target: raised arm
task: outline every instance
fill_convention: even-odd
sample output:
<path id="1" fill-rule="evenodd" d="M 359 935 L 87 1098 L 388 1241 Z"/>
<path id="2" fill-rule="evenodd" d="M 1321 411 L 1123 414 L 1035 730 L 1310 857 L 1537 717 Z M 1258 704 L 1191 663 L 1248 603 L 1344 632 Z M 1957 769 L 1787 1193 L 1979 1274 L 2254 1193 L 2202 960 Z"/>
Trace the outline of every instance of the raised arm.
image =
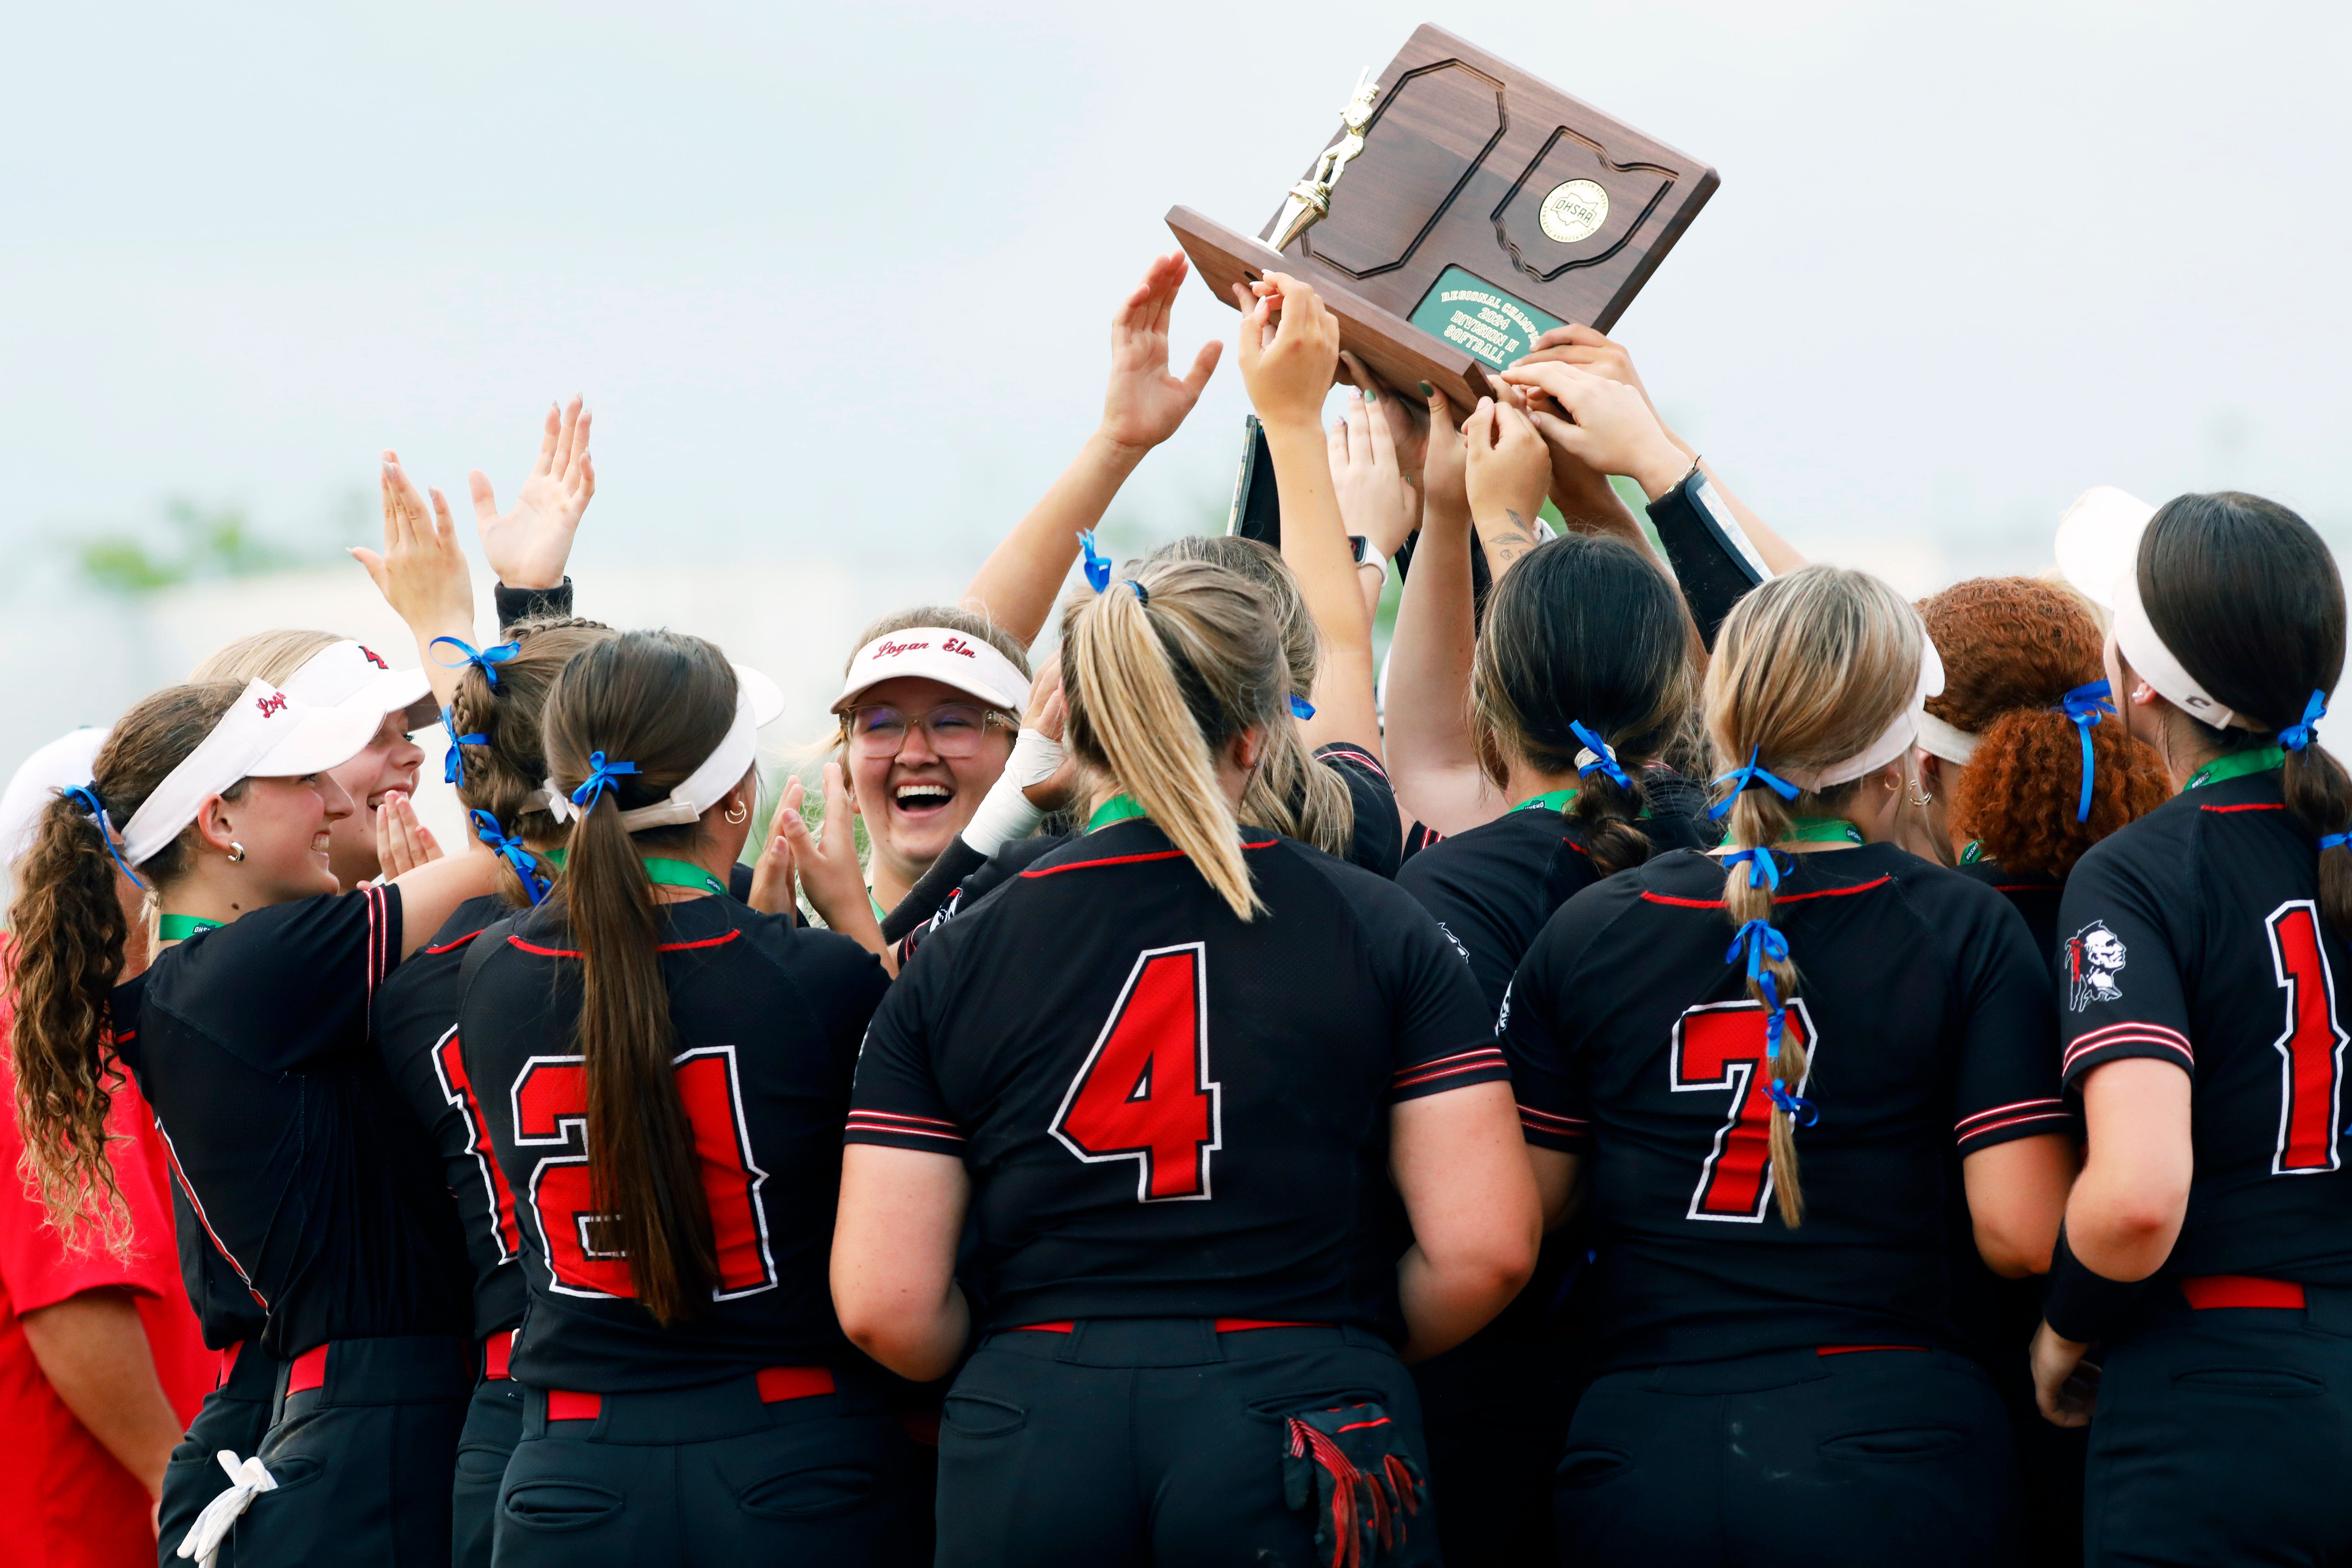
<path id="1" fill-rule="evenodd" d="M 464 659 L 457 657 L 457 649 L 432 646 L 440 637 L 468 644 L 475 634 L 470 576 L 446 497 L 436 489 L 431 491 L 431 513 L 393 450 L 383 453 L 382 482 L 385 543 L 382 553 L 361 547 L 351 550 L 413 633 L 437 705 L 446 708 L 452 701 Z"/>
<path id="2" fill-rule="evenodd" d="M 1322 646 L 1312 699 L 1316 715 L 1303 722 L 1301 738 L 1309 750 L 1339 741 L 1380 752 L 1381 738 L 1374 696 L 1371 624 L 1337 498 L 1319 410 L 1338 365 L 1338 325 L 1309 286 L 1284 274 L 1268 272 L 1254 290 L 1234 286 L 1242 312 L 1241 369 L 1273 458 L 1283 523 L 1281 550 L 1319 632 Z"/>
<path id="3" fill-rule="evenodd" d="M 1223 343 L 1213 339 L 1199 350 L 1189 374 L 1181 379 L 1169 373 L 1170 311 L 1189 267 L 1181 251 L 1155 258 L 1141 283 L 1119 308 L 1113 320 L 1111 367 L 1101 423 L 1064 473 L 996 547 L 965 591 L 963 605 L 987 616 L 1025 643 L 1033 642 L 1044 626 L 1078 552 L 1077 535 L 1096 526 L 1129 475 L 1150 449 L 1171 436 L 1193 407 L 1218 362 Z"/>
<path id="4" fill-rule="evenodd" d="M 1365 598 L 1368 614 L 1374 616 L 1386 582 L 1386 565 L 1419 522 L 1420 497 L 1414 482 L 1403 476 L 1391 411 L 1398 399 L 1374 384 L 1349 389 L 1341 417 L 1329 426 L 1328 454 L 1344 527 L 1349 536 L 1365 538 L 1370 551 L 1366 559 L 1357 562 L 1358 584 Z"/>
<path id="5" fill-rule="evenodd" d="M 1483 398 L 1465 424 L 1467 495 L 1474 524 L 1496 583 L 1499 584 L 1517 561 L 1542 542 L 1537 518 L 1549 481 L 1551 464 L 1542 437 L 1526 414 L 1511 405 Z"/>
<path id="6" fill-rule="evenodd" d="M 1420 541 L 1402 592 L 1389 655 L 1385 757 L 1399 804 L 1406 816 L 1448 835 L 1492 819 L 1507 804 L 1478 766 L 1470 714 L 1470 686 L 1475 636 L 1470 545 L 1472 524 L 1465 483 L 1466 444 L 1444 394 L 1430 393 L 1430 434 L 1423 468 L 1425 499 Z"/>

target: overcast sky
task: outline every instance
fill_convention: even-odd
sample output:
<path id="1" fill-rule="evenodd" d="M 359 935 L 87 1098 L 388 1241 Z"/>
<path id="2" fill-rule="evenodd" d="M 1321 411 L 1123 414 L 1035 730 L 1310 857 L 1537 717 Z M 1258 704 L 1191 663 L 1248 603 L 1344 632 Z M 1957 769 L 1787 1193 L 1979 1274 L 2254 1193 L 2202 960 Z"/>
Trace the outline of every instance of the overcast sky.
<path id="1" fill-rule="evenodd" d="M 169 494 L 247 503 L 273 529 L 316 528 L 396 444 L 420 475 L 457 492 L 475 464 L 511 492 L 549 397 L 582 390 L 595 406 L 601 489 L 580 562 L 907 552 L 972 560 L 1061 466 L 1096 416 L 1109 308 L 1169 237 L 1160 217 L 1178 202 L 1252 231 L 1333 128 L 1355 77 L 1433 19 L 1719 169 L 1723 187 L 1619 327 L 1658 399 L 1740 490 L 1801 545 L 1840 555 L 1927 540 L 1913 574 L 2032 563 L 2058 510 L 2091 483 L 2117 482 L 2153 500 L 2187 488 L 2257 488 L 2352 538 L 2342 153 L 2352 138 L 2342 5 L 1780 4 L 1058 5 L 473 4 L 45 6 L 11 16 L 9 91 L 0 97 L 0 549 L 153 518 Z M 1165 530 L 1222 514 L 1244 399 L 1230 359 L 1190 425 L 1129 486 L 1129 514 Z M 1192 283 L 1176 316 L 1180 353 L 1233 329 L 1234 314 Z"/>

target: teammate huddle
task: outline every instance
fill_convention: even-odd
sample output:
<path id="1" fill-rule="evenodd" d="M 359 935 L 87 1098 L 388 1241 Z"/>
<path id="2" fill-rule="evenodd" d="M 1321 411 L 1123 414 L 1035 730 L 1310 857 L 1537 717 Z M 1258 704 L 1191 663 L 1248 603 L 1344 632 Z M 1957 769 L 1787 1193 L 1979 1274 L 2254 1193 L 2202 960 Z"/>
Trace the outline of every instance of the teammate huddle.
<path id="1" fill-rule="evenodd" d="M 133 1076 L 172 1153 L 184 1278 L 224 1373 L 163 1484 L 164 1563 L 1314 1563 L 2334 1561 L 2352 1552 L 2352 1513 L 2330 1479 L 2352 1456 L 2352 1235 L 2335 970 L 2352 959 L 2352 783 L 2314 735 L 2346 649 L 2335 562 L 2301 518 L 2253 496 L 2088 497 L 2060 528 L 2058 583 L 1977 579 L 1913 605 L 1867 574 L 1802 563 L 1659 422 L 1621 349 L 1583 328 L 1550 333 L 1465 421 L 1375 384 L 1308 289 L 1274 274 L 1244 300 L 1240 360 L 1281 492 L 1281 543 L 1193 539 L 1115 566 L 1088 532 L 1135 462 L 1188 414 L 1218 354 L 1168 373 L 1169 258 L 1120 310 L 1103 429 L 982 568 L 963 605 L 887 616 L 849 657 L 817 828 L 789 785 L 761 845 L 757 733 L 782 707 L 776 686 L 698 637 L 573 618 L 564 557 L 594 485 L 583 411 L 551 412 L 539 468 L 512 512 L 474 485 L 502 631 L 483 648 L 454 523 L 385 454 L 385 550 L 362 558 L 417 640 L 422 674 L 324 633 L 247 637 L 118 720 L 89 772 L 52 792 L 14 877 L 12 1052 L 29 1171 L 60 1226 L 114 1240 L 109 1094 Z M 406 805 L 434 709 L 476 844 L 445 856 Z M 1412 560 L 1378 696 L 1370 627 L 1389 557 Z M 1028 658 L 1082 549 L 1087 567 L 1041 669 Z M 1664 560 L 1608 485 L 1641 486 Z M 1341 367 L 1356 388 L 1329 432 L 1319 410 Z"/>

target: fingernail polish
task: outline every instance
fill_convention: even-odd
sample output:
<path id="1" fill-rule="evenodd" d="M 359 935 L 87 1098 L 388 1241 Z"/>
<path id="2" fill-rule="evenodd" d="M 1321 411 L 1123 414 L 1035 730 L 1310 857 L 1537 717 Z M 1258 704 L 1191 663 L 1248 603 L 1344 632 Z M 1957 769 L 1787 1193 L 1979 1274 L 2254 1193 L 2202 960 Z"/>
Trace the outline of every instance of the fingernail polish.
<path id="1" fill-rule="evenodd" d="M 1433 398 L 1435 395 L 1433 388 L 1425 379 L 1418 383 L 1419 389 L 1425 398 Z"/>
<path id="2" fill-rule="evenodd" d="M 1367 386 L 1362 393 L 1367 403 L 1377 403 L 1379 395 L 1377 388 Z"/>

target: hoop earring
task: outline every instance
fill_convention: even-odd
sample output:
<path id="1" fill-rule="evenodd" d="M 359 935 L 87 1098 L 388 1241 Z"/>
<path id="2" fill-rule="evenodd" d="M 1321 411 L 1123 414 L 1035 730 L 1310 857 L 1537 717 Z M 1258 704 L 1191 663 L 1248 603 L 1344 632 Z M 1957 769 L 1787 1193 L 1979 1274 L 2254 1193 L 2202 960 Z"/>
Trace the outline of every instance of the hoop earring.
<path id="1" fill-rule="evenodd" d="M 1923 785 L 1916 780 L 1910 780 L 1909 784 L 1911 792 L 1908 795 L 1909 804 L 1916 808 L 1923 808 L 1931 804 L 1934 798 L 1932 793 L 1925 790 Z"/>
<path id="2" fill-rule="evenodd" d="M 748 820 L 748 805 L 739 799 L 733 805 L 724 815 L 727 822 L 731 825 L 740 825 Z"/>
<path id="3" fill-rule="evenodd" d="M 233 840 L 231 846 L 231 852 L 226 858 L 232 863 L 241 863 L 247 858 L 247 855 L 241 844 Z"/>

